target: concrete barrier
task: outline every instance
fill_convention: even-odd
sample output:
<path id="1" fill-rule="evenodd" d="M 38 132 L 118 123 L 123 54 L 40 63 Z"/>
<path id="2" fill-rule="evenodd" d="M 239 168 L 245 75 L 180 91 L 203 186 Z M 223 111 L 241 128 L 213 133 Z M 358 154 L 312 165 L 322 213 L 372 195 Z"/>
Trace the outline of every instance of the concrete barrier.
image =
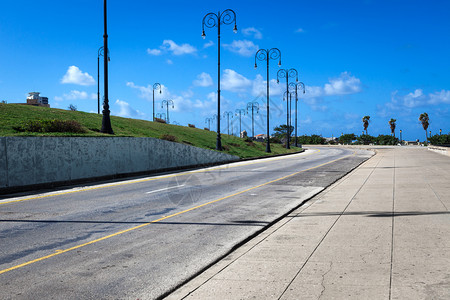
<path id="1" fill-rule="evenodd" d="M 428 146 L 428 150 L 439 153 L 445 155 L 450 156 L 450 154 L 449 147 L 437 146 L 436 146 L 430 145 L 432 146 Z"/>
<path id="2" fill-rule="evenodd" d="M 62 182 L 68 182 L 92 178 L 113 177 L 120 175 L 145 173 L 191 166 L 214 164 L 239 160 L 239 157 L 182 144 L 151 138 L 113 137 L 0 137 L 0 191 L 12 188 Z"/>

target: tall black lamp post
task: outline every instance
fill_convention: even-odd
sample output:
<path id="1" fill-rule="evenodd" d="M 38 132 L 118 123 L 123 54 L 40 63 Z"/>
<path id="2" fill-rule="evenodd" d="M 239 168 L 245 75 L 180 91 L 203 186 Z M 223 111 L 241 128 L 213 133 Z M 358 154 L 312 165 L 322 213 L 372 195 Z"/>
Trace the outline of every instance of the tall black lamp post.
<path id="1" fill-rule="evenodd" d="M 155 119 L 155 100 L 154 93 L 155 89 L 158 89 L 159 87 L 159 91 L 160 95 L 162 93 L 161 89 L 161 85 L 159 83 L 155 83 L 153 86 L 153 90 L 152 88 L 153 94 L 153 120 L 152 118 L 153 122 Z"/>
<path id="2" fill-rule="evenodd" d="M 295 96 L 294 91 L 283 92 L 283 102 L 285 99 L 288 103 L 289 115 L 287 129 L 287 134 L 289 137 L 290 138 L 292 133 L 291 126 L 291 107 L 292 97 Z"/>
<path id="3" fill-rule="evenodd" d="M 399 131 L 400 135 L 400 143 L 402 146 L 402 130 Z"/>
<path id="4" fill-rule="evenodd" d="M 103 133 L 114 134 L 111 125 L 109 105 L 108 88 L 108 59 L 109 55 L 103 55 L 104 59 L 104 96 L 103 111 L 102 126 L 100 131 Z M 107 23 L 107 0 L 104 0 L 104 33 L 103 38 L 104 42 L 103 49 L 109 50 L 108 46 Z"/>
<path id="5" fill-rule="evenodd" d="M 102 56 L 104 55 L 103 46 L 98 49 L 98 53 L 97 76 L 97 82 L 98 84 L 97 89 L 98 109 L 98 114 L 100 114 L 100 99 L 99 82 L 100 78 L 99 71 L 100 73 L 99 67 L 100 63 L 99 60 L 100 56 Z M 108 58 L 108 62 L 110 61 L 109 52 L 109 51 L 107 52 Z"/>
<path id="6" fill-rule="evenodd" d="M 229 111 L 225 112 L 224 113 L 224 117 L 227 117 L 227 134 L 230 135 L 230 127 L 229 120 L 231 115 L 231 118 L 233 118 L 233 112 Z"/>
<path id="7" fill-rule="evenodd" d="M 249 109 L 251 110 L 252 126 L 252 136 L 254 139 L 254 113 L 255 109 L 257 114 L 259 111 L 259 103 L 257 102 L 250 102 L 248 103 L 247 104 L 247 114 Z"/>
<path id="8" fill-rule="evenodd" d="M 286 97 L 288 97 L 289 91 L 289 78 L 296 78 L 296 82 L 298 82 L 298 74 L 297 70 L 292 68 L 293 69 L 280 69 L 277 73 L 277 83 L 279 83 L 279 79 L 282 78 L 286 78 Z M 289 109 L 289 101 L 287 101 L 287 138 L 286 149 L 290 149 L 290 131 L 289 126 L 290 122 L 289 118 L 290 114 Z"/>
<path id="9" fill-rule="evenodd" d="M 270 145 L 269 119 L 270 110 L 269 109 L 269 63 L 270 59 L 277 60 L 275 59 L 279 59 L 278 66 L 281 66 L 281 53 L 279 49 L 277 48 L 272 48 L 270 49 L 260 49 L 256 52 L 255 57 L 255 69 L 257 68 L 257 64 L 256 61 L 258 60 L 267 62 L 267 74 L 266 78 L 267 82 L 267 101 L 266 105 L 267 109 L 267 135 L 266 152 L 269 153 L 271 152 Z"/>
<path id="10" fill-rule="evenodd" d="M 241 117 L 243 113 L 245 116 L 246 110 L 244 109 L 236 109 L 236 116 L 240 115 L 239 116 L 239 133 L 240 135 L 242 131 L 241 126 Z"/>
<path id="11" fill-rule="evenodd" d="M 165 105 L 166 106 L 167 112 L 166 117 L 167 115 L 167 117 L 166 121 L 168 125 L 170 123 L 169 120 L 169 106 L 173 106 L 171 107 L 174 108 L 174 104 L 173 100 L 163 100 L 162 103 L 162 107 L 161 105 L 162 109 Z"/>
<path id="12" fill-rule="evenodd" d="M 305 94 L 305 86 L 303 82 L 299 82 L 297 83 L 290 83 L 289 86 L 290 87 L 295 90 L 295 147 L 298 147 L 297 134 L 297 110 L 298 94 L 298 90 L 299 86 L 303 91 L 303 94 Z"/>
<path id="13" fill-rule="evenodd" d="M 221 116 L 220 109 L 220 76 L 220 30 L 221 24 L 228 25 L 234 23 L 234 27 L 233 31 L 236 33 L 237 32 L 236 19 L 236 15 L 234 11 L 229 8 L 221 13 L 219 10 L 218 14 L 212 12 L 205 15 L 202 22 L 202 38 L 205 38 L 206 36 L 204 29 L 204 27 L 210 28 L 217 27 L 218 29 L 218 88 L 217 92 L 218 96 L 218 116 L 217 133 L 216 150 L 222 151 L 220 131 L 220 114 Z"/>

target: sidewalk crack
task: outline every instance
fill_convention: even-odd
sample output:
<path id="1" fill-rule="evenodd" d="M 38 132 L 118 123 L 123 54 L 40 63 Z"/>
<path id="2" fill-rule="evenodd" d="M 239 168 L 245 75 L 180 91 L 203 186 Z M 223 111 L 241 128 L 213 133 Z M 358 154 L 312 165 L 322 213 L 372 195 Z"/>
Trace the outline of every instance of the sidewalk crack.
<path id="1" fill-rule="evenodd" d="M 321 299 L 321 298 L 323 295 L 326 289 L 325 284 L 324 286 L 325 277 L 332 269 L 333 265 L 333 261 L 330 261 L 330 265 L 328 270 L 323 274 L 322 273 L 322 278 L 321 282 L 322 290 L 320 294 L 317 299 Z"/>

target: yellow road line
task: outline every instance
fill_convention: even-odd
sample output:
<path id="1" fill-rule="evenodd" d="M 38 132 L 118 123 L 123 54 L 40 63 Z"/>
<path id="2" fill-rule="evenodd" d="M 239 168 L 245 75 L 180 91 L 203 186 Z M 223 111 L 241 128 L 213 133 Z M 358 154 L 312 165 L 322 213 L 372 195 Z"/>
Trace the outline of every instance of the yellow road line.
<path id="1" fill-rule="evenodd" d="M 244 166 L 266 162 L 263 160 L 259 160 L 257 161 L 233 165 L 229 165 L 222 167 L 213 167 L 195 171 L 190 171 L 176 174 L 166 175 L 142 179 L 135 180 L 131 180 L 123 182 L 107 184 L 88 188 L 84 188 L 76 190 L 71 190 L 64 192 L 60 192 L 25 198 L 8 201 L 0 202 L 0 205 L 8 204 L 27 201 L 45 198 L 49 197 L 65 195 L 75 193 L 95 190 L 105 188 L 145 182 L 176 177 L 183 176 L 191 174 L 200 173 L 206 172 L 214 170 L 219 170 Z M 277 160 L 289 158 L 289 157 L 284 156 L 282 157 L 274 158 L 270 160 Z M 304 155 L 308 155 L 315 154 L 321 151 L 319 149 L 315 149 L 316 151 L 312 153 L 308 153 Z"/>
<path id="2" fill-rule="evenodd" d="M 0 274 L 1 274 L 41 261 L 48 259 L 55 256 L 75 250 L 85 246 L 93 244 L 128 232 L 147 226 L 153 223 L 155 223 L 180 215 L 200 208 L 244 193 L 258 188 L 293 176 L 334 162 L 352 156 L 356 154 L 356 151 L 354 153 L 329 162 L 313 167 L 287 175 L 277 179 L 258 185 L 236 193 L 211 201 L 170 215 L 169 216 L 165 216 L 156 220 L 143 224 L 124 230 L 105 236 L 101 238 L 90 241 L 86 243 L 75 246 L 64 250 L 58 249 L 55 253 L 11 267 L 6 269 L 0 270 Z"/>

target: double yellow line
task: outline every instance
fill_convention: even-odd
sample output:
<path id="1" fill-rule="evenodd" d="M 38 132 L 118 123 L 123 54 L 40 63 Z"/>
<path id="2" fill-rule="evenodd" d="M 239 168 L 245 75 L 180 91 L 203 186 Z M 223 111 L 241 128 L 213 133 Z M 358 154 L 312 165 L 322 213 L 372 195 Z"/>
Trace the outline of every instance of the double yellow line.
<path id="1" fill-rule="evenodd" d="M 189 212 L 220 201 L 239 195 L 258 188 L 293 176 L 314 169 L 318 168 L 323 166 L 346 158 L 352 156 L 356 154 L 356 151 L 354 153 L 326 163 L 287 175 L 283 177 L 258 185 L 236 193 L 211 201 L 167 216 L 134 227 L 111 234 L 98 239 L 93 240 L 86 243 L 75 246 L 67 249 L 61 250 L 56 250 L 55 253 L 32 260 L 6 269 L 0 270 L 0 274 L 1 274 L 24 267 L 40 261 L 42 261 L 56 256 L 65 253 L 102 241 L 137 229 L 142 228 L 151 224 L 155 223 Z M 171 175 L 166 177 L 172 177 Z"/>

